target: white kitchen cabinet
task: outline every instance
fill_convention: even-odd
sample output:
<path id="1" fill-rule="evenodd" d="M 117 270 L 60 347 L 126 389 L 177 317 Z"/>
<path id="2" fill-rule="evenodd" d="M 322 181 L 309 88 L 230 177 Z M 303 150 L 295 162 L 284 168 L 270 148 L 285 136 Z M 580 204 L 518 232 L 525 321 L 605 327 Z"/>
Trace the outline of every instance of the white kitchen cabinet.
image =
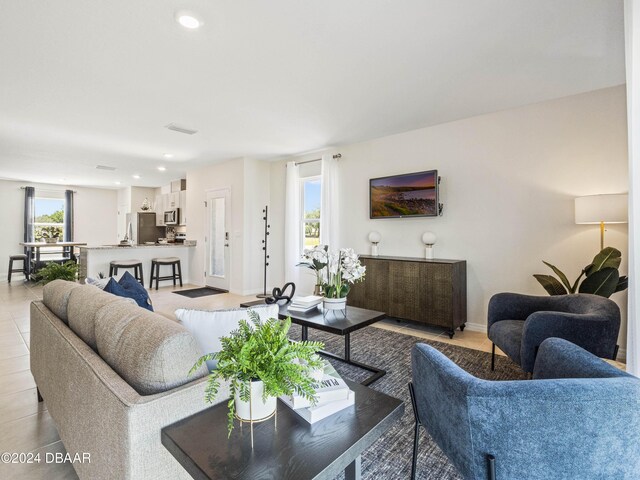
<path id="1" fill-rule="evenodd" d="M 164 221 L 165 201 L 166 195 L 156 195 L 155 200 L 155 207 L 154 205 L 156 216 L 156 226 L 165 226 Z"/>
<path id="2" fill-rule="evenodd" d="M 185 226 L 187 225 L 187 211 L 186 190 L 182 190 L 184 191 L 180 191 L 180 225 Z"/>
<path id="3" fill-rule="evenodd" d="M 185 190 L 186 190 L 186 180 L 184 179 L 179 179 L 171 182 L 170 187 L 170 192 L 179 192 Z"/>
<path id="4" fill-rule="evenodd" d="M 167 195 L 167 206 L 166 210 L 170 210 L 178 208 L 180 208 L 180 193 L 179 191 L 177 192 L 171 192 L 171 193 Z"/>

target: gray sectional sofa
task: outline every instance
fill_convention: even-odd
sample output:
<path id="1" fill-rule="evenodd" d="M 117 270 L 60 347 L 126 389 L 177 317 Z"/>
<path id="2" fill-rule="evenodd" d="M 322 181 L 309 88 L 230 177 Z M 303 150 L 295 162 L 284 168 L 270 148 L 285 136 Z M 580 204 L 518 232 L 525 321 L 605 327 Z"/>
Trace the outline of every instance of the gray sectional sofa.
<path id="1" fill-rule="evenodd" d="M 201 353 L 193 336 L 178 323 L 140 308 L 132 302 L 104 292 L 95 287 L 57 280 L 45 286 L 42 302 L 33 302 L 31 306 L 31 370 L 38 388 L 55 423 L 64 446 L 69 453 L 90 453 L 91 462 L 73 464 L 80 479 L 186 479 L 191 478 L 161 444 L 161 428 L 211 406 L 203 401 L 207 372 L 204 368 L 191 378 L 186 375 Z M 228 397 L 228 387 L 224 385 L 219 396 L 220 402 Z"/>

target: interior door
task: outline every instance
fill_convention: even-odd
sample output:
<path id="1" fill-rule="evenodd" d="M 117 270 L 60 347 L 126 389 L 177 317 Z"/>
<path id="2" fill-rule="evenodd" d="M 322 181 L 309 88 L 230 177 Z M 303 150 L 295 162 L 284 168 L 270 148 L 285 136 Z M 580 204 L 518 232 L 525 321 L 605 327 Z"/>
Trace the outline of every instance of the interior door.
<path id="1" fill-rule="evenodd" d="M 230 235 L 229 231 L 230 217 L 230 188 L 208 191 L 206 197 L 206 220 L 207 230 L 205 236 L 206 253 L 205 264 L 205 284 L 211 287 L 228 291 L 230 283 Z"/>

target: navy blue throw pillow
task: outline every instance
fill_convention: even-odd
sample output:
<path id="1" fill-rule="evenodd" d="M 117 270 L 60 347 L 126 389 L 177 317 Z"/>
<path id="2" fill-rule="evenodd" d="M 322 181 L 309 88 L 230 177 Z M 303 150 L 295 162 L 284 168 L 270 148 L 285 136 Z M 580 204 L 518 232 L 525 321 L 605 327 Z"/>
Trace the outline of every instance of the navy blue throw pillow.
<path id="1" fill-rule="evenodd" d="M 114 278 L 111 278 L 103 290 L 105 291 L 121 297 L 131 298 L 141 307 L 153 311 L 153 308 L 149 300 L 148 294 L 144 287 L 128 272 L 125 272 L 118 283 Z"/>

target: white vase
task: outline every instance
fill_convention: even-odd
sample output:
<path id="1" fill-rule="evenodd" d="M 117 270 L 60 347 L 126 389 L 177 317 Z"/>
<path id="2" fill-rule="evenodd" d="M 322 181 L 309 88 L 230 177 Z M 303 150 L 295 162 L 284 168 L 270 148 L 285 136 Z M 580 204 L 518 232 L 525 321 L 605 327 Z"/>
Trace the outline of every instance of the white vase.
<path id="1" fill-rule="evenodd" d="M 326 310 L 345 310 L 346 306 L 347 297 L 341 298 L 331 298 L 323 297 L 323 308 Z"/>
<path id="2" fill-rule="evenodd" d="M 241 400 L 237 391 L 235 395 L 235 404 L 236 414 L 241 420 L 248 421 L 259 421 L 267 419 L 275 412 L 277 405 L 277 397 L 268 397 L 264 402 L 262 397 L 264 389 L 264 384 L 261 380 L 251 381 L 251 393 L 250 398 L 251 402 Z"/>

